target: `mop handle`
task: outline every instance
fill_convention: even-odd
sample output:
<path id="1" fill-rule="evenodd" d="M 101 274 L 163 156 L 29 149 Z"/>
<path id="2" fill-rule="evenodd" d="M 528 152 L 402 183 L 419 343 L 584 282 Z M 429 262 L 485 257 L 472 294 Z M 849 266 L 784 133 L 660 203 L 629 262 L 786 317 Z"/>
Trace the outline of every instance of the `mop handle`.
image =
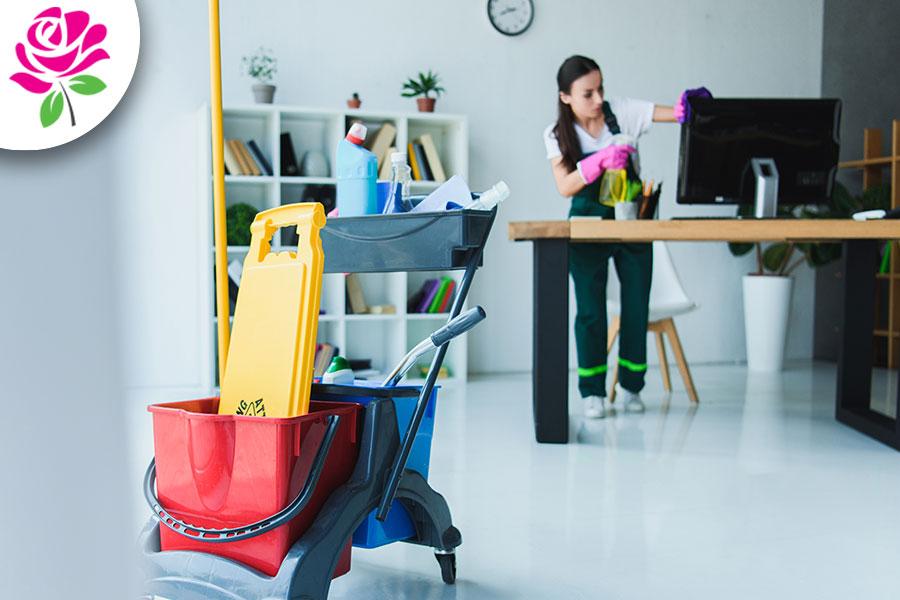
<path id="1" fill-rule="evenodd" d="M 427 352 L 439 347 L 461 334 L 466 332 L 482 321 L 486 316 L 484 309 L 479 305 L 459 315 L 451 320 L 445 325 L 436 331 L 428 338 L 419 343 L 411 350 L 407 354 L 400 363 L 385 379 L 382 384 L 383 387 L 394 387 L 403 376 L 413 365 L 416 359 Z"/>

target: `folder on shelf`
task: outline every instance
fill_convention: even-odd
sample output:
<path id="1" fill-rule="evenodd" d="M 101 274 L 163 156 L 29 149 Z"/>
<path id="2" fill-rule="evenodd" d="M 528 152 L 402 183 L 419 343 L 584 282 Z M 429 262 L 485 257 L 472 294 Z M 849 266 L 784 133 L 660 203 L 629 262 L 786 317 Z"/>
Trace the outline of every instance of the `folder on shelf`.
<path id="1" fill-rule="evenodd" d="M 413 147 L 415 154 L 416 160 L 419 166 L 420 173 L 423 180 L 428 181 L 432 181 L 433 177 L 430 169 L 422 146 L 420 143 L 414 142 Z"/>
<path id="2" fill-rule="evenodd" d="M 447 276 L 441 278 L 438 291 L 429 307 L 427 312 L 432 313 L 437 313 L 438 309 L 446 294 L 449 284 L 452 280 Z"/>
<path id="3" fill-rule="evenodd" d="M 426 313 L 440 286 L 440 280 L 436 279 L 428 279 L 424 285 L 425 291 L 420 302 L 417 306 L 415 312 L 420 313 Z"/>
<path id="4" fill-rule="evenodd" d="M 391 122 L 384 122 L 371 138 L 372 140 L 369 150 L 375 155 L 378 161 L 379 170 L 386 162 L 389 163 L 390 157 L 386 154 L 388 149 L 394 141 L 397 131 L 396 127 Z"/>
<path id="5" fill-rule="evenodd" d="M 390 146 L 385 152 L 383 161 L 379 170 L 378 179 L 388 181 L 390 181 L 392 176 L 391 169 L 391 162 L 390 158 L 392 154 L 398 151 L 397 146 Z"/>
<path id="6" fill-rule="evenodd" d="M 239 168 L 239 174 L 246 176 L 251 175 L 252 172 L 249 165 L 246 162 L 244 155 L 241 151 L 241 145 L 239 141 L 235 139 L 230 139 L 225 142 L 231 148 L 231 152 L 238 162 Z"/>
<path id="7" fill-rule="evenodd" d="M 416 157 L 413 143 L 411 142 L 407 144 L 408 151 L 407 154 L 408 161 L 410 165 L 412 172 L 413 180 L 418 181 L 423 180 L 422 174 L 418 163 Z"/>
<path id="8" fill-rule="evenodd" d="M 248 149 L 264 174 L 268 176 L 272 176 L 273 172 L 271 164 L 262 152 L 260 148 L 254 140 L 249 140 L 247 143 Z"/>
<path id="9" fill-rule="evenodd" d="M 435 144 L 431 134 L 424 134 L 417 140 L 422 146 L 434 181 L 438 183 L 442 183 L 446 181 L 446 174 L 444 170 Z"/>
<path id="10" fill-rule="evenodd" d="M 246 144 L 240 140 L 236 140 L 236 143 L 250 171 L 250 175 L 255 176 L 262 176 L 262 171 L 251 154 Z"/>
<path id="11" fill-rule="evenodd" d="M 280 135 L 281 172 L 281 176 L 299 176 L 299 167 L 297 161 L 295 152 L 290 133 L 285 132 Z"/>
<path id="12" fill-rule="evenodd" d="M 348 273 L 346 277 L 346 286 L 348 305 L 353 314 L 364 314 L 368 313 L 368 306 L 366 303 L 358 274 L 354 273 Z"/>
<path id="13" fill-rule="evenodd" d="M 448 311 L 453 299 L 456 284 L 455 280 L 451 279 L 449 283 L 445 294 L 438 308 L 437 313 L 443 313 Z"/>

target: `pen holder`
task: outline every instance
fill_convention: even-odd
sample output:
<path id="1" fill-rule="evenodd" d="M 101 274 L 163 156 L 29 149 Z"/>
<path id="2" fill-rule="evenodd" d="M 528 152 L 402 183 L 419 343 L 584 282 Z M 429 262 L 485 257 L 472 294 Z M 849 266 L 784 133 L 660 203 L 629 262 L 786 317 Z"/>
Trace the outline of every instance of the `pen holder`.
<path id="1" fill-rule="evenodd" d="M 636 220 L 638 217 L 638 202 L 633 202 L 625 201 L 623 202 L 617 202 L 614 206 L 615 220 Z"/>
<path id="2" fill-rule="evenodd" d="M 651 220 L 656 218 L 658 203 L 661 191 L 661 188 L 656 188 L 658 189 L 648 196 L 641 196 L 635 204 L 639 204 L 637 218 L 643 220 Z"/>

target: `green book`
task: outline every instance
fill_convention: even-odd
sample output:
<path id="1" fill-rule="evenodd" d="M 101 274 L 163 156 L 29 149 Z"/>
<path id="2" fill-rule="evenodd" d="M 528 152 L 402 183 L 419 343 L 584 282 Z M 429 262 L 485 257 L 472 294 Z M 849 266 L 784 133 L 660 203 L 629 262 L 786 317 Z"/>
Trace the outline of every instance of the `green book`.
<path id="1" fill-rule="evenodd" d="M 437 313 L 440 306 L 446 293 L 451 280 L 449 277 L 443 276 L 441 280 L 440 286 L 437 293 L 428 308 L 428 313 Z"/>

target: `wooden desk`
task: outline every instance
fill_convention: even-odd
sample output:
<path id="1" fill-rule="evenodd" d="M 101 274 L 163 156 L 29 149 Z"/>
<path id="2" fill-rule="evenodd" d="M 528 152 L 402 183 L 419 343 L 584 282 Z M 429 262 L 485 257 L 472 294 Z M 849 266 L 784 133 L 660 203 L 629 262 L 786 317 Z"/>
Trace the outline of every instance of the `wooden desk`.
<path id="1" fill-rule="evenodd" d="M 842 347 L 838 365 L 835 415 L 839 421 L 900 450 L 900 421 L 870 410 L 874 311 L 875 274 L 878 262 L 878 240 L 900 239 L 900 221 L 802 220 L 750 220 L 724 219 L 617 221 L 592 218 L 574 218 L 567 221 L 513 222 L 509 224 L 509 239 L 533 242 L 533 402 L 536 440 L 545 443 L 567 443 L 569 435 L 568 410 L 568 247 L 570 243 L 597 243 L 671 241 L 751 242 L 760 241 L 830 241 L 843 243 L 844 294 Z M 898 391 L 897 405 L 900 416 L 900 395 Z"/>

